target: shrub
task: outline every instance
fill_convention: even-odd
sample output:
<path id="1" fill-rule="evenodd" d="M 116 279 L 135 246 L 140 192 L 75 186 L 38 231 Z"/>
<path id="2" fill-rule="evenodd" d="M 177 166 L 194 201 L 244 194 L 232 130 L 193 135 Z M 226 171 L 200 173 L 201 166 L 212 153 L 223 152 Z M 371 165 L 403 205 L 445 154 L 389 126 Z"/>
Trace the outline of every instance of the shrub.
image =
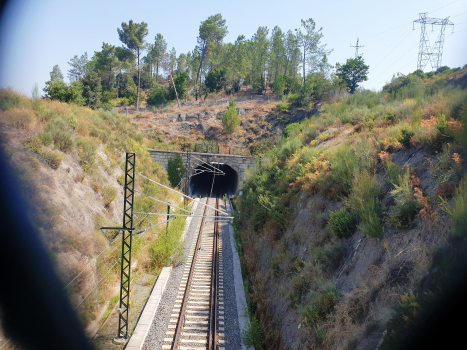
<path id="1" fill-rule="evenodd" d="M 399 185 L 400 183 L 400 168 L 394 163 L 390 160 L 388 160 L 385 165 L 386 173 L 388 177 L 388 181 L 393 185 Z"/>
<path id="2" fill-rule="evenodd" d="M 79 156 L 80 158 L 79 162 L 82 167 L 86 169 L 93 165 L 95 161 L 95 152 L 96 148 L 95 146 L 84 139 L 80 138 L 77 143 Z"/>
<path id="3" fill-rule="evenodd" d="M 107 209 L 108 208 L 115 198 L 117 193 L 116 189 L 114 187 L 110 186 L 106 186 L 103 190 L 104 205 Z"/>
<path id="4" fill-rule="evenodd" d="M 41 140 L 44 145 L 49 145 L 53 142 L 53 138 L 50 132 L 41 132 L 37 135 L 40 140 Z"/>
<path id="5" fill-rule="evenodd" d="M 0 92 L 0 110 L 5 111 L 16 108 L 18 106 L 19 102 L 19 96 L 13 90 L 9 89 L 1 89 Z"/>
<path id="6" fill-rule="evenodd" d="M 369 198 L 366 202 L 362 202 L 362 207 L 360 216 L 361 222 L 359 225 L 360 230 L 367 235 L 374 238 L 381 238 L 383 235 L 383 230 L 381 224 L 380 218 L 378 217 L 379 201 L 375 198 Z"/>
<path id="7" fill-rule="evenodd" d="M 172 187 L 176 187 L 180 182 L 185 173 L 185 167 L 184 167 L 182 159 L 180 155 L 178 155 L 168 161 L 168 169 L 167 171 L 170 184 L 171 183 Z"/>
<path id="8" fill-rule="evenodd" d="M 465 179 L 461 181 L 451 204 L 444 202 L 443 209 L 450 215 L 453 222 L 453 226 L 452 227 L 454 235 L 458 237 L 467 237 L 467 182 Z"/>
<path id="9" fill-rule="evenodd" d="M 401 131 L 401 136 L 399 140 L 402 145 L 406 148 L 410 148 L 411 146 L 411 142 L 410 144 L 411 139 L 414 134 L 414 132 L 407 128 L 402 128 Z"/>
<path id="10" fill-rule="evenodd" d="M 42 141 L 37 137 L 32 137 L 25 140 L 23 144 L 24 147 L 36 153 L 41 156 L 48 165 L 53 169 L 58 169 L 63 159 L 62 155 L 44 148 L 42 146 Z"/>
<path id="11" fill-rule="evenodd" d="M 276 106 L 276 110 L 280 113 L 285 113 L 289 112 L 289 106 L 288 104 L 281 101 L 279 102 L 278 102 Z"/>
<path id="12" fill-rule="evenodd" d="M 53 137 L 55 145 L 63 152 L 67 152 L 71 151 L 74 146 L 74 142 L 70 133 L 66 131 L 59 131 L 55 133 Z"/>
<path id="13" fill-rule="evenodd" d="M 162 267 L 178 263 L 182 257 L 183 251 L 183 243 L 180 239 L 184 228 L 185 219 L 179 216 L 176 220 L 170 221 L 168 229 L 168 234 L 161 234 L 154 244 L 152 246 L 150 250 L 150 261 L 152 266 L 157 269 L 161 269 Z"/>
<path id="14" fill-rule="evenodd" d="M 302 143 L 300 139 L 296 137 L 295 137 L 288 139 L 280 145 L 280 147 L 278 151 L 278 158 L 284 161 L 297 151 L 302 145 Z"/>
<path id="15" fill-rule="evenodd" d="M 420 208 L 420 204 L 413 195 L 413 186 L 409 167 L 407 168 L 403 174 L 399 177 L 398 183 L 393 183 L 394 189 L 390 192 L 395 201 L 396 205 L 390 219 L 391 224 L 396 227 L 402 227 L 411 224 Z"/>
<path id="16" fill-rule="evenodd" d="M 358 166 L 357 159 L 353 150 L 343 144 L 335 149 L 335 153 L 331 155 L 330 159 L 331 167 L 330 165 L 331 170 L 330 173 L 333 184 L 337 190 L 337 195 L 348 195 L 351 188 L 355 170 Z"/>
<path id="17" fill-rule="evenodd" d="M 229 102 L 230 107 L 222 118 L 222 123 L 224 130 L 227 134 L 231 134 L 237 131 L 238 127 L 240 124 L 241 120 L 238 115 L 238 113 L 236 107 L 235 101 L 233 99 Z"/>
<path id="18" fill-rule="evenodd" d="M 262 342 L 263 338 L 263 334 L 259 320 L 254 315 L 251 317 L 247 317 L 246 326 L 241 332 L 242 338 L 247 346 L 248 347 L 253 346 L 256 348 L 260 349 Z"/>
<path id="19" fill-rule="evenodd" d="M 339 296 L 338 292 L 336 288 L 333 284 L 329 284 L 321 288 L 324 289 L 320 292 L 312 292 L 312 299 L 310 303 L 304 307 L 302 306 L 299 307 L 299 311 L 303 317 L 303 321 L 305 325 L 310 326 L 315 325 L 319 321 L 325 319 L 328 313 L 332 311 L 339 300 Z"/>
<path id="20" fill-rule="evenodd" d="M 290 94 L 287 99 L 287 102 L 292 106 L 300 106 L 301 102 L 301 96 L 298 94 Z"/>
<path id="21" fill-rule="evenodd" d="M 377 182 L 375 177 L 366 172 L 362 172 L 356 176 L 352 184 L 352 189 L 349 198 L 349 204 L 353 212 L 359 216 L 360 220 L 359 228 L 368 236 L 376 238 L 380 238 L 383 233 L 380 220 L 378 215 L 380 204 L 378 197 L 381 192 L 381 189 Z"/>
<path id="22" fill-rule="evenodd" d="M 3 124 L 12 126 L 16 128 L 26 128 L 29 124 L 33 122 L 34 118 L 34 114 L 31 110 L 23 109 L 8 109 L 0 114 L 0 123 Z"/>
<path id="23" fill-rule="evenodd" d="M 334 239 L 322 246 L 318 248 L 313 252 L 314 256 L 314 261 L 320 263 L 324 268 L 329 269 L 334 269 L 338 267 L 345 254 L 346 250 L 340 241 L 334 238 Z"/>
<path id="24" fill-rule="evenodd" d="M 327 228 L 337 235 L 338 237 L 342 238 L 346 238 L 350 236 L 354 231 L 356 227 L 356 216 L 349 212 L 344 208 L 338 211 L 331 212 L 330 217 L 327 224 Z"/>
<path id="25" fill-rule="evenodd" d="M 40 154 L 47 164 L 53 169 L 58 169 L 64 157 L 60 154 L 51 150 L 43 149 Z"/>

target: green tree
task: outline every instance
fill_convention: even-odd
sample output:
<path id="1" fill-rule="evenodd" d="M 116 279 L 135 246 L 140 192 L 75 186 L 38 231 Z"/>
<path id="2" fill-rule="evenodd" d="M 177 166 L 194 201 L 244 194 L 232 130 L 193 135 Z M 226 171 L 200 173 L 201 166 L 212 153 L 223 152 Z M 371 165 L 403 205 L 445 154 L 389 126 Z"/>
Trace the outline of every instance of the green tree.
<path id="1" fill-rule="evenodd" d="M 174 78 L 174 83 L 177 90 L 178 95 L 179 99 L 183 99 L 187 97 L 188 86 L 189 80 L 188 74 L 185 72 L 175 77 Z M 172 84 L 170 84 L 169 91 L 169 99 L 172 100 L 176 99 L 176 96 L 175 91 Z"/>
<path id="2" fill-rule="evenodd" d="M 203 64 L 204 59 L 208 52 L 213 49 L 216 45 L 220 45 L 222 43 L 223 39 L 228 32 L 225 23 L 226 21 L 223 19 L 221 14 L 217 14 L 209 17 L 205 21 L 201 22 L 199 29 L 198 45 L 197 48 L 201 56 L 196 77 L 195 84 L 197 84 Z"/>
<path id="3" fill-rule="evenodd" d="M 177 60 L 176 51 L 174 47 L 168 52 L 167 61 L 167 66 L 169 73 L 173 75 L 175 70 L 176 70 L 177 64 Z"/>
<path id="4" fill-rule="evenodd" d="M 286 61 L 285 63 L 284 74 L 292 77 L 296 77 L 297 73 L 296 72 L 298 65 L 300 57 L 300 50 L 297 36 L 290 30 L 289 30 L 286 37 L 285 42 L 285 49 Z"/>
<path id="5" fill-rule="evenodd" d="M 131 50 L 135 53 L 137 60 L 138 83 L 137 87 L 136 100 L 136 108 L 139 108 L 139 102 L 140 80 L 140 57 L 143 50 L 145 46 L 145 42 L 144 38 L 146 37 L 148 33 L 147 24 L 144 22 L 138 23 L 134 23 L 131 19 L 128 24 L 121 22 L 122 29 L 118 28 L 117 29 L 119 36 L 120 41 L 127 46 L 129 50 Z"/>
<path id="6" fill-rule="evenodd" d="M 181 53 L 178 58 L 177 61 L 177 73 L 184 73 L 187 69 L 187 55 L 183 53 Z"/>
<path id="7" fill-rule="evenodd" d="M 102 102 L 102 96 L 101 81 L 97 73 L 93 71 L 88 71 L 86 75 L 82 81 L 83 86 L 83 90 L 82 94 L 84 99 L 85 105 L 95 109 L 100 107 Z"/>
<path id="8" fill-rule="evenodd" d="M 180 155 L 176 155 L 173 159 L 169 159 L 168 164 L 168 171 L 167 169 L 168 177 L 169 181 L 172 186 L 172 187 L 176 187 L 179 184 L 185 173 L 185 168 L 183 164 L 183 161 Z"/>
<path id="9" fill-rule="evenodd" d="M 114 70 L 117 69 L 118 63 L 119 63 L 116 54 L 115 46 L 103 42 L 102 46 L 102 50 L 98 52 L 95 52 L 96 64 L 96 69 L 100 76 L 106 78 L 107 82 L 106 90 L 111 90 L 111 81 L 114 77 Z"/>
<path id="10" fill-rule="evenodd" d="M 226 79 L 225 77 L 226 75 L 227 68 L 223 67 L 225 68 L 219 69 L 215 69 L 209 72 L 205 80 L 205 84 L 208 89 L 212 92 L 217 92 L 221 91 L 225 83 Z"/>
<path id="11" fill-rule="evenodd" d="M 160 67 L 165 56 L 165 54 L 167 50 L 167 43 L 163 37 L 159 32 L 155 37 L 155 41 L 149 53 L 152 59 L 152 61 L 156 66 L 156 80 L 157 80 L 159 73 L 159 67 Z"/>
<path id="12" fill-rule="evenodd" d="M 322 72 L 310 74 L 307 78 L 306 82 L 301 89 L 301 101 L 303 105 L 309 105 L 317 102 L 322 100 L 330 91 L 332 86 L 330 81 L 329 81 Z"/>
<path id="13" fill-rule="evenodd" d="M 285 67 L 286 55 L 285 41 L 284 34 L 281 29 L 277 26 L 275 26 L 272 31 L 271 38 L 271 45 L 270 66 L 269 64 L 270 69 L 270 73 L 268 75 L 270 78 L 273 77 L 275 78 L 282 73 Z"/>
<path id="14" fill-rule="evenodd" d="M 71 67 L 71 68 L 68 72 L 68 78 L 72 81 L 77 81 L 83 79 L 86 74 L 89 68 L 89 61 L 88 56 L 86 51 L 80 58 L 76 54 L 68 63 Z"/>
<path id="15" fill-rule="evenodd" d="M 336 75 L 344 81 L 346 86 L 349 93 L 354 93 L 358 87 L 358 84 L 363 81 L 366 81 L 369 68 L 369 66 L 364 63 L 362 56 L 358 56 L 357 58 L 353 59 L 347 59 L 346 63 L 342 65 L 338 63 L 336 65 Z"/>
<path id="16" fill-rule="evenodd" d="M 222 119 L 223 128 L 225 132 L 229 135 L 237 131 L 238 127 L 240 124 L 241 120 L 238 115 L 238 110 L 237 112 L 236 104 L 234 99 L 230 99 L 232 100 L 229 103 L 229 108 L 226 112 Z"/>
<path id="17" fill-rule="evenodd" d="M 146 100 L 149 105 L 151 105 L 156 106 L 161 104 L 166 103 L 167 92 L 158 84 L 157 85 L 157 82 L 155 87 L 152 91 L 151 96 Z"/>
<path id="18" fill-rule="evenodd" d="M 45 93 L 45 98 L 58 100 L 62 102 L 67 102 L 69 95 L 68 87 L 63 80 L 63 75 L 58 65 L 55 65 L 50 73 L 50 80 L 45 83 L 47 85 L 42 89 Z"/>
<path id="19" fill-rule="evenodd" d="M 269 49 L 270 43 L 267 37 L 269 32 L 268 27 L 259 27 L 257 31 L 254 35 L 252 39 L 252 65 L 251 82 L 253 86 L 253 90 L 257 93 L 262 94 L 265 88 L 265 74 L 267 66 L 269 55 Z"/>
<path id="20" fill-rule="evenodd" d="M 83 97 L 83 85 L 81 81 L 74 81 L 69 84 L 68 89 L 68 97 L 67 102 L 72 102 L 80 106 L 85 105 L 85 101 Z"/>
<path id="21" fill-rule="evenodd" d="M 59 81 L 63 82 L 63 80 L 64 78 L 60 68 L 57 64 L 53 68 L 52 72 L 50 72 L 50 81 L 53 83 Z"/>
<path id="22" fill-rule="evenodd" d="M 272 87 L 273 92 L 276 94 L 282 95 L 284 93 L 285 87 L 285 83 L 286 83 L 285 79 L 283 75 L 278 75 L 274 80 Z"/>
<path id="23" fill-rule="evenodd" d="M 306 70 L 307 63 L 310 68 L 308 68 L 308 72 L 313 73 L 320 63 L 330 52 L 330 50 L 325 50 L 326 44 L 320 45 L 320 42 L 323 36 L 322 27 L 316 31 L 316 25 L 313 19 L 309 18 L 308 20 L 301 20 L 301 27 L 304 29 L 296 29 L 298 43 L 302 50 L 301 61 L 303 73 L 303 85 L 306 81 L 307 69 Z"/>

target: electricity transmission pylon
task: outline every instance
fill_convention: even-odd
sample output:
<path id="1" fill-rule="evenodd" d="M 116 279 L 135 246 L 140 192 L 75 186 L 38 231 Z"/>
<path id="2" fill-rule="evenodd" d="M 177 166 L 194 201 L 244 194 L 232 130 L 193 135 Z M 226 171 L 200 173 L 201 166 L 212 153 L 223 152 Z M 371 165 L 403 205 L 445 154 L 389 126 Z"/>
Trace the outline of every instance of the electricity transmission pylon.
<path id="1" fill-rule="evenodd" d="M 421 23 L 421 31 L 418 60 L 417 70 L 423 70 L 429 60 L 433 69 L 433 70 L 437 70 L 441 65 L 443 49 L 444 38 L 446 26 L 450 25 L 455 26 L 450 20 L 449 22 L 449 17 L 444 19 L 436 18 L 428 18 L 426 13 L 419 13 L 419 20 L 414 20 L 413 23 Z M 433 48 L 430 47 L 428 36 L 426 29 L 426 24 L 431 24 L 433 29 L 434 25 L 441 25 L 441 29 Z"/>
<path id="2" fill-rule="evenodd" d="M 356 49 L 355 54 L 355 58 L 356 60 L 359 56 L 358 49 L 364 47 L 363 45 L 359 45 L 359 40 L 357 37 L 357 41 L 356 46 L 349 45 L 351 46 L 349 47 L 354 47 Z"/>

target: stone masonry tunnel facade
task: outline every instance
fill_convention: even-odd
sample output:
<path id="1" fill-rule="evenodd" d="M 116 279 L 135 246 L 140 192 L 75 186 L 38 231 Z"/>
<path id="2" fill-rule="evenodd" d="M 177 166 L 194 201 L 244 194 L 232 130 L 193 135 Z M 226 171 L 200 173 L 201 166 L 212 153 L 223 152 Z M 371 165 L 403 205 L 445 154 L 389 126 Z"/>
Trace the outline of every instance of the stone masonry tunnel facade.
<path id="1" fill-rule="evenodd" d="M 245 177 L 245 173 L 248 168 L 255 168 L 256 161 L 255 157 L 244 156 L 223 154 L 202 153 L 190 152 L 190 174 L 204 162 L 212 164 L 221 163 L 219 164 L 224 164 L 233 169 L 238 174 L 238 184 L 234 186 L 237 190 L 241 189 Z M 155 161 L 158 162 L 166 169 L 168 168 L 168 160 L 175 158 L 178 154 L 182 158 L 184 166 L 187 167 L 187 152 L 170 151 L 149 150 L 151 158 Z"/>

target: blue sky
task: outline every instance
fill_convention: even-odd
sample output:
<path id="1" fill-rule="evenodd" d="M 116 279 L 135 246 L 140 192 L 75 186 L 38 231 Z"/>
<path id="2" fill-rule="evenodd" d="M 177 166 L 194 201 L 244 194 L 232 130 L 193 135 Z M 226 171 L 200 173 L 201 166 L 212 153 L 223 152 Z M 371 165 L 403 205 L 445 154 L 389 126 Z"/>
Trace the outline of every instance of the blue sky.
<path id="1" fill-rule="evenodd" d="M 250 39 L 259 26 L 266 26 L 271 30 L 276 24 L 284 31 L 300 27 L 300 19 L 313 18 L 318 27 L 323 27 L 324 41 L 333 51 L 329 58 L 330 63 L 342 62 L 354 56 L 354 49 L 349 45 L 355 45 L 357 36 L 364 47 L 360 51 L 370 68 L 369 80 L 362 85 L 366 88 L 379 90 L 397 71 L 406 74 L 416 69 L 420 31 L 419 24 L 412 31 L 412 21 L 419 18 L 419 12 L 429 12 L 429 17 L 444 18 L 450 16 L 455 25 L 453 35 L 451 27 L 446 30 L 443 60 L 443 65 L 458 67 L 467 64 L 467 0 L 403 0 L 381 1 L 370 0 L 352 1 L 317 1 L 313 0 L 267 1 L 240 0 L 234 1 L 166 1 L 74 0 L 15 0 L 9 2 L 2 16 L 0 26 L 0 87 L 10 87 L 29 95 L 35 82 L 42 89 L 54 65 L 58 63 L 65 77 L 69 66 L 67 62 L 75 55 L 82 55 L 85 51 L 90 56 L 101 48 L 102 42 L 121 45 L 116 31 L 123 21 L 148 22 L 149 34 L 146 39 L 152 42 L 157 33 L 162 33 L 168 44 L 168 48 L 175 47 L 178 54 L 182 52 L 186 53 L 194 48 L 200 23 L 210 15 L 221 13 L 226 20 L 229 32 L 224 41 L 233 42 L 241 33 Z M 433 44 L 439 29 L 435 27 L 433 33 L 429 27 L 430 43 Z"/>

